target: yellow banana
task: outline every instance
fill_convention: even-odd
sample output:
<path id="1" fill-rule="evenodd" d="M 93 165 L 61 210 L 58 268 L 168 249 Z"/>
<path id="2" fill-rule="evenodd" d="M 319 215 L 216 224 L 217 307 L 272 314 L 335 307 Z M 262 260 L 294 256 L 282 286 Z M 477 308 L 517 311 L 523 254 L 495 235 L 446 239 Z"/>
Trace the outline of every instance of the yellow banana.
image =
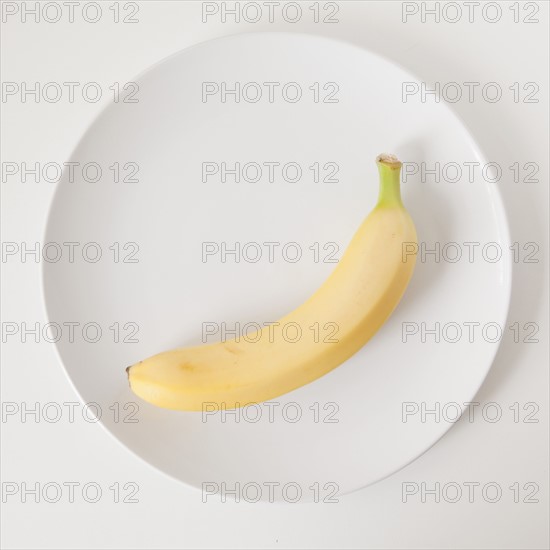
<path id="1" fill-rule="evenodd" d="M 402 203 L 400 193 L 401 162 L 393 155 L 383 154 L 376 158 L 380 177 L 380 191 L 377 205 L 360 226 L 335 269 L 319 289 L 304 303 L 278 322 L 282 325 L 293 323 L 311 336 L 294 342 L 287 338 L 275 339 L 268 327 L 242 338 L 211 344 L 168 351 L 139 362 L 127 369 L 131 389 L 139 397 L 157 406 L 177 410 L 201 411 L 206 403 L 229 409 L 269 400 L 309 383 L 329 372 L 357 352 L 380 328 L 398 304 L 412 275 L 416 256 L 403 254 L 405 243 L 416 243 L 416 231 L 412 220 Z M 336 338 L 326 341 L 315 339 L 308 329 L 317 323 L 321 326 L 328 323 L 337 328 Z"/>

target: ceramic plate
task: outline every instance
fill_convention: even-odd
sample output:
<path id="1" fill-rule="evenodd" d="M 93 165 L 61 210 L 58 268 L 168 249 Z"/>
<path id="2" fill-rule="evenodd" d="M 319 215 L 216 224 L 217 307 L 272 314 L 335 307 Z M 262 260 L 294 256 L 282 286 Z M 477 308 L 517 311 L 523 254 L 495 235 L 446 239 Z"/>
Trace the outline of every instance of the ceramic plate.
<path id="1" fill-rule="evenodd" d="M 303 499 L 324 499 L 363 487 L 393 473 L 423 453 L 448 430 L 465 403 L 472 400 L 490 368 L 498 346 L 498 327 L 504 328 L 510 293 L 509 233 L 499 191 L 472 136 L 445 103 L 402 94 L 421 84 L 403 69 L 356 46 L 315 36 L 286 33 L 251 33 L 209 41 L 174 55 L 146 71 L 100 114 L 79 143 L 70 160 L 80 163 L 72 174 L 66 171 L 54 197 L 44 240 L 62 245 L 62 259 L 44 264 L 44 292 L 49 321 L 78 323 L 72 339 L 65 332 L 56 345 L 65 370 L 82 400 L 101 406 L 101 423 L 127 448 L 156 468 L 185 483 L 209 491 L 248 484 L 248 498 L 269 500 L 291 500 L 299 488 Z M 350 360 L 316 382 L 266 404 L 227 414 L 217 411 L 210 414 L 164 411 L 139 400 L 129 391 L 125 368 L 133 362 L 174 347 L 216 341 L 276 320 L 306 299 L 331 272 L 357 227 L 375 204 L 378 188 L 375 156 L 383 151 L 397 154 L 406 164 L 401 193 L 419 234 L 421 254 L 410 286 L 392 317 L 367 345 Z M 421 413 L 439 406 L 440 418 Z M 318 329 L 320 338 L 331 337 L 323 325 Z M 428 172 L 439 164 L 439 181 Z M 74 261 L 67 255 L 73 241 Z"/>

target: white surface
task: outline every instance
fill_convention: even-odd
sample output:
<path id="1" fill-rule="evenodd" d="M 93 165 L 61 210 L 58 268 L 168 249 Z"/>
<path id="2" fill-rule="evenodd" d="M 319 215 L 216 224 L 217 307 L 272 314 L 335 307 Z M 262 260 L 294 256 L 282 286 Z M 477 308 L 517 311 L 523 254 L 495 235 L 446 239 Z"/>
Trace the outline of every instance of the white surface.
<path id="1" fill-rule="evenodd" d="M 475 401 L 500 403 L 504 417 L 497 423 L 464 418 L 434 448 L 410 466 L 376 485 L 342 498 L 338 504 L 266 505 L 222 503 L 211 497 L 205 505 L 197 492 L 172 481 L 134 458 L 96 425 L 79 420 L 50 423 L 19 422 L 12 417 L 2 424 L 2 481 L 99 483 L 106 494 L 99 503 L 24 503 L 11 496 L 2 511 L 2 542 L 5 548 L 348 547 L 391 548 L 543 548 L 548 546 L 548 427 L 547 324 L 545 274 L 546 256 L 540 264 L 514 264 L 514 283 L 509 323 L 539 323 L 539 344 L 516 345 L 509 330 L 494 364 Z M 125 82 L 153 63 L 189 45 L 216 36 L 250 30 L 296 30 L 341 37 L 389 57 L 427 81 L 498 81 L 505 89 L 514 82 L 536 81 L 540 84 L 539 104 L 516 104 L 509 100 L 493 104 L 481 102 L 455 104 L 455 108 L 488 158 L 507 166 L 516 161 L 540 163 L 539 184 L 516 184 L 508 178 L 500 184 L 510 221 L 512 242 L 538 242 L 542 250 L 546 248 L 548 166 L 546 129 L 548 80 L 545 41 L 546 4 L 541 3 L 538 25 L 513 24 L 509 10 L 498 24 L 478 23 L 402 24 L 400 3 L 340 3 L 339 24 L 201 24 L 200 3 L 142 3 L 139 25 L 6 23 L 2 30 L 2 76 L 4 81 L 76 81 Z M 3 108 L 3 161 L 59 161 L 67 159 L 81 135 L 101 108 L 101 104 L 75 103 L 22 103 L 10 101 Z M 22 403 L 73 402 L 77 399 L 64 376 L 51 344 L 17 343 L 13 339 L 3 346 L 2 400 Z M 2 183 L 2 241 L 40 241 L 54 185 L 23 183 Z M 40 264 L 9 262 L 3 266 L 3 321 L 44 322 L 39 285 Z M 401 500 L 402 483 L 478 482 L 482 485 L 491 480 L 503 487 L 503 496 L 498 504 L 464 498 L 457 504 Z M 130 482 L 139 484 L 139 504 L 113 504 L 109 485 Z M 539 424 L 514 423 L 508 407 L 514 403 L 537 402 Z M 509 485 L 536 482 L 540 487 L 537 504 L 514 504 Z"/>

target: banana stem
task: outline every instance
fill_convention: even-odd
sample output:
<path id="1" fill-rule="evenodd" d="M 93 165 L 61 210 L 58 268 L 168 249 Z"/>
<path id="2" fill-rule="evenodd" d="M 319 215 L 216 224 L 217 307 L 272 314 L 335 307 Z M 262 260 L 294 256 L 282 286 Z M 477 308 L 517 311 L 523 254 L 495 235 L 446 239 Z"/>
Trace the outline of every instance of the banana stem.
<path id="1" fill-rule="evenodd" d="M 395 155 L 387 154 L 382 154 L 377 157 L 376 162 L 378 167 L 380 179 L 380 185 L 379 196 L 377 206 L 390 207 L 402 206 L 400 190 L 400 177 L 402 164 Z"/>

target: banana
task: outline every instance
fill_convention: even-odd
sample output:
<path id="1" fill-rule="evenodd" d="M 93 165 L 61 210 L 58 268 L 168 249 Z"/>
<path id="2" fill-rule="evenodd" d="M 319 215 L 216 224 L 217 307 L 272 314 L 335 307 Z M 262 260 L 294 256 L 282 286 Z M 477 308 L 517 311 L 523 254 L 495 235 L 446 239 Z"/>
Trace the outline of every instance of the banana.
<path id="1" fill-rule="evenodd" d="M 394 155 L 382 154 L 376 158 L 380 179 L 380 189 L 378 203 L 356 232 L 337 266 L 318 290 L 300 306 L 279 321 L 280 325 L 292 323 L 311 336 L 294 341 L 289 338 L 275 339 L 268 327 L 240 338 L 218 343 L 166 351 L 127 368 L 130 387 L 135 394 L 146 401 L 163 408 L 192 411 L 204 410 L 205 404 L 231 409 L 272 399 L 311 382 L 329 372 L 355 354 L 382 326 L 399 302 L 413 273 L 416 256 L 402 253 L 404 249 L 417 251 L 415 227 L 401 200 L 400 189 L 401 162 Z M 318 327 L 328 323 L 337 328 L 336 338 L 326 339 L 314 338 L 309 329 L 317 323 Z"/>

